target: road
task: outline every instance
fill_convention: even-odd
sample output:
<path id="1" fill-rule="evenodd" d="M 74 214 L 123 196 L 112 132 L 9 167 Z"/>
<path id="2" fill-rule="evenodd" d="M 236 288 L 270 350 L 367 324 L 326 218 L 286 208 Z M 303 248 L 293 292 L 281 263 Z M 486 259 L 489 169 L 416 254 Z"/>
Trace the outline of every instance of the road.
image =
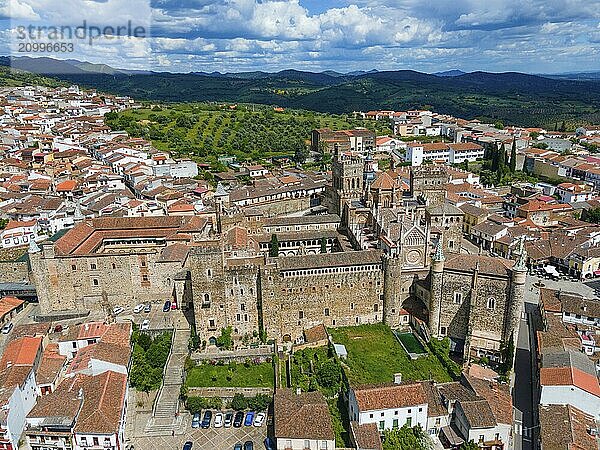
<path id="1" fill-rule="evenodd" d="M 515 429 L 514 450 L 533 450 L 537 441 L 538 417 L 538 374 L 536 365 L 535 332 L 543 327 L 538 305 L 539 299 L 539 290 L 535 284 L 541 283 L 548 288 L 565 291 L 576 292 L 589 298 L 597 297 L 600 292 L 600 281 L 591 281 L 584 283 L 567 280 L 552 281 L 530 275 L 527 279 L 524 308 L 519 330 L 519 334 L 515 354 L 515 377 L 513 393 L 513 404 L 516 410 L 515 415 Z"/>
<path id="2" fill-rule="evenodd" d="M 515 354 L 515 383 L 513 391 L 513 404 L 517 412 L 515 416 L 515 433 L 514 450 L 533 450 L 534 448 L 537 413 L 536 409 L 537 401 L 537 384 L 535 364 L 535 344 L 531 347 L 535 340 L 535 327 L 537 322 L 538 308 L 536 304 L 525 302 L 524 307 L 524 314 L 520 322 L 519 334 Z"/>

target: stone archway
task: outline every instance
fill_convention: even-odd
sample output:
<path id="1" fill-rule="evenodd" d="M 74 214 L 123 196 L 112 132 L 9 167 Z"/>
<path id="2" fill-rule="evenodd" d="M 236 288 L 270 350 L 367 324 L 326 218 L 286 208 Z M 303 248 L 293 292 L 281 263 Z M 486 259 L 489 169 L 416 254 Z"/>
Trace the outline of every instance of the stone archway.
<path id="1" fill-rule="evenodd" d="M 283 337 L 283 342 L 290 342 L 292 341 L 291 336 L 290 334 L 285 334 Z"/>

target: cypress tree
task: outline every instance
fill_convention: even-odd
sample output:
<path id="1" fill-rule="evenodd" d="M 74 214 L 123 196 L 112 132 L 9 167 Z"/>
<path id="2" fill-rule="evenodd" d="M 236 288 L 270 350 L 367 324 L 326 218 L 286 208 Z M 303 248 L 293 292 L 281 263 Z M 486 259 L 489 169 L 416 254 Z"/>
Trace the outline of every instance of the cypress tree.
<path id="1" fill-rule="evenodd" d="M 510 172 L 513 173 L 516 171 L 516 160 L 517 156 L 516 147 L 516 141 L 517 140 L 513 139 L 512 148 L 511 146 L 510 165 Z"/>
<path id="2" fill-rule="evenodd" d="M 273 257 L 277 257 L 279 253 L 279 243 L 276 234 L 273 234 L 271 238 L 270 246 L 269 251 L 269 256 Z"/>

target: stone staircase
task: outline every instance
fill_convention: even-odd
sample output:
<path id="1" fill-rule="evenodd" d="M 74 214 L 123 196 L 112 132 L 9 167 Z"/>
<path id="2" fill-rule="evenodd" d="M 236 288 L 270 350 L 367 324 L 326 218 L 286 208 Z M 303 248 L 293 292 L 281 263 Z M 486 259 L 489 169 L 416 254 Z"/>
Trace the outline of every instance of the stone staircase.
<path id="1" fill-rule="evenodd" d="M 179 400 L 180 390 L 184 381 L 184 370 L 185 361 L 189 354 L 188 345 L 190 334 L 189 323 L 184 319 L 177 322 L 177 327 L 174 332 L 170 355 L 164 370 L 163 383 L 154 406 L 153 415 L 148 422 L 144 430 L 146 434 L 151 436 L 170 435 L 174 429 L 177 434 L 182 426 L 182 416 L 178 414 L 179 410 Z"/>

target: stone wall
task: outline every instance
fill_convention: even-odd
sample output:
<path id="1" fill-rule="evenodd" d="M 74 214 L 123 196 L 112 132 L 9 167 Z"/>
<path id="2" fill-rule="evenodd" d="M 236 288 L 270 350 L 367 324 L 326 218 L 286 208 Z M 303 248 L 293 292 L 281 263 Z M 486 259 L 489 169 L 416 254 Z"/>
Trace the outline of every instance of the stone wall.
<path id="1" fill-rule="evenodd" d="M 29 264 L 25 261 L 0 261 L 0 282 L 5 283 L 20 282 L 25 281 L 30 282 L 29 273 Z"/>
<path id="2" fill-rule="evenodd" d="M 310 208 L 310 196 L 303 196 L 305 197 L 279 199 L 277 201 L 260 204 L 252 205 L 249 207 L 261 213 L 266 217 L 272 217 L 280 215 L 284 215 L 292 213 L 306 210 Z"/>
<path id="3" fill-rule="evenodd" d="M 219 397 L 225 400 L 230 400 L 237 394 L 241 394 L 247 397 L 254 397 L 260 394 L 272 396 L 274 392 L 273 388 L 232 387 L 207 387 L 203 388 L 197 387 L 192 387 L 188 389 L 188 397 L 203 397 L 208 398 L 215 397 Z"/>
<path id="4" fill-rule="evenodd" d="M 231 326 L 235 337 L 240 337 L 252 334 L 259 331 L 258 290 L 258 268 L 253 265 L 227 265 L 220 247 L 194 248 L 189 257 L 197 332 L 203 340 L 219 337 L 222 328 Z"/>
<path id="5" fill-rule="evenodd" d="M 465 341 L 472 350 L 481 349 L 488 350 L 493 353 L 499 350 L 501 342 L 505 340 L 506 321 L 511 318 L 511 279 L 507 276 L 492 276 L 475 272 L 465 272 L 453 271 L 446 269 L 441 278 L 441 286 L 432 292 L 431 303 L 433 307 L 441 294 L 439 305 L 439 335 L 446 335 L 455 341 Z M 455 296 L 458 293 L 462 294 L 462 300 L 458 303 Z M 430 319 L 430 325 L 435 326 L 435 320 Z M 431 330 L 434 335 L 437 331 Z"/>
<path id="6" fill-rule="evenodd" d="M 302 336 L 303 330 L 322 323 L 327 327 L 349 326 L 383 321 L 383 273 L 380 265 L 374 270 L 325 274 L 318 274 L 284 277 L 275 265 L 268 265 L 261 272 L 261 277 L 264 330 L 269 338 L 280 338 L 284 340 L 295 340 Z"/>
<path id="7" fill-rule="evenodd" d="M 274 349 L 272 345 L 266 345 L 255 348 L 238 349 L 230 351 L 223 351 L 215 348 L 215 351 L 206 350 L 206 351 L 192 353 L 191 358 L 194 362 L 211 361 L 221 361 L 225 363 L 233 362 L 244 363 L 249 359 L 253 360 L 257 359 L 261 362 L 266 362 L 273 357 Z"/>
<path id="8" fill-rule="evenodd" d="M 51 244 L 43 245 L 43 251 L 30 256 L 32 270 L 42 314 L 52 311 L 66 311 L 81 310 L 102 311 L 102 297 L 104 292 L 111 307 L 117 306 L 130 307 L 143 302 L 162 302 L 173 299 L 173 278 L 181 269 L 181 262 L 159 262 L 160 253 L 156 251 L 140 252 L 136 254 L 117 254 L 103 253 L 81 256 L 55 256 Z"/>

